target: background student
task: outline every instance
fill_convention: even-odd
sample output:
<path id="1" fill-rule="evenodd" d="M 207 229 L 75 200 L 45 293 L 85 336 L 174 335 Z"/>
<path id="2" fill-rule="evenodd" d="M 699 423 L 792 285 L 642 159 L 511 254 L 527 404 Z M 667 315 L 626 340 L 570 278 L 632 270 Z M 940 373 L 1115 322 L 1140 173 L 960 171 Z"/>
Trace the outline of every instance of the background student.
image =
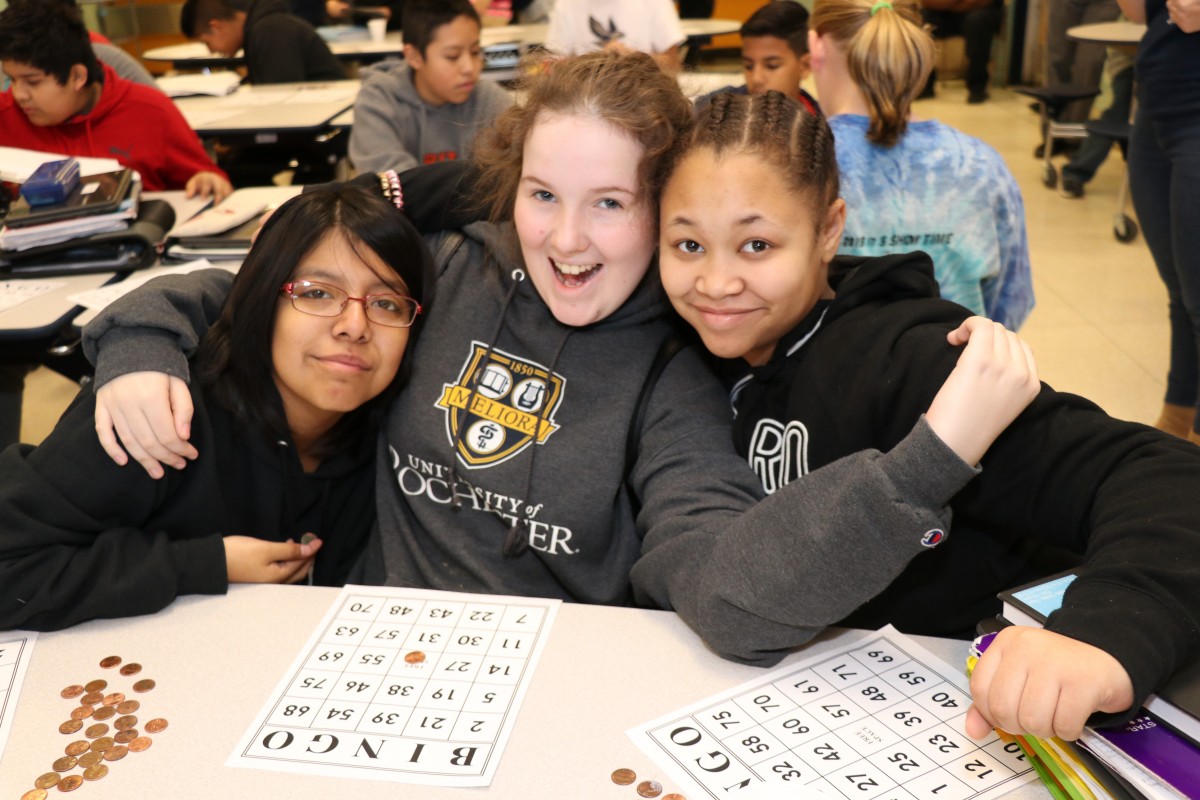
<path id="1" fill-rule="evenodd" d="M 773 0 L 755 11 L 740 28 L 742 38 L 741 57 L 745 82 L 743 86 L 732 86 L 716 91 L 732 91 L 742 94 L 760 94 L 770 90 L 778 91 L 796 100 L 812 113 L 819 113 L 816 100 L 800 86 L 811 72 L 811 61 L 808 49 L 808 10 L 795 0 Z M 696 99 L 697 110 L 702 109 L 716 92 Z"/>
<path id="2" fill-rule="evenodd" d="M 100 449 L 93 433 L 94 394 L 85 388 L 41 446 L 13 445 L 0 454 L 0 628 L 57 629 L 88 619 L 151 613 L 184 593 L 221 594 L 232 582 L 296 582 L 308 578 L 321 585 L 341 585 L 361 552 L 374 520 L 374 454 L 378 421 L 401 385 L 401 361 L 417 340 L 420 304 L 432 293 L 431 261 L 413 227 L 382 200 L 356 187 L 318 190 L 291 200 L 271 216 L 242 267 L 215 325 L 205 336 L 194 359 L 192 436 L 204 454 L 187 469 L 155 482 L 140 469 L 116 466 Z M 299 542 L 309 532 L 317 540 Z"/>
<path id="3" fill-rule="evenodd" d="M 363 84 L 355 103 L 355 120 L 349 143 L 349 157 L 359 171 L 379 172 L 388 169 L 401 170 L 421 164 L 466 157 L 478 130 L 511 104 L 510 95 L 494 81 L 479 81 L 483 65 L 479 16 L 469 0 L 409 0 L 403 16 L 404 61 L 385 61 L 361 71 Z"/>
<path id="4" fill-rule="evenodd" d="M 997 405 L 1035 399 L 981 455 L 981 473 L 952 498 L 953 522 L 946 536 L 904 564 L 882 592 L 862 582 L 860 560 L 883 557 L 852 534 L 809 556 L 819 562 L 797 579 L 800 568 L 761 549 L 722 553 L 745 586 L 726 588 L 746 627 L 773 641 L 787 621 L 807 630 L 826 596 L 852 607 L 839 624 L 872 630 L 889 623 L 906 632 L 942 636 L 973 635 L 975 623 L 1000 611 L 995 593 L 1079 560 L 1078 576 L 1044 630 L 1018 626 L 1002 631 L 974 672 L 967 732 L 980 738 L 995 724 L 1010 732 L 1075 739 L 1093 711 L 1129 717 L 1173 672 L 1200 654 L 1200 516 L 1200 449 L 1145 426 L 1114 420 L 1085 399 L 1039 387 L 1029 353 L 1010 333 L 994 333 L 994 357 L 978 376 L 996 387 L 969 404 L 984 416 Z M 739 452 L 757 467 L 764 486 L 778 489 L 865 447 L 888 451 L 919 422 L 926 408 L 933 415 L 986 329 L 973 331 L 968 350 L 959 356 L 957 328 L 970 312 L 939 297 L 928 257 L 924 253 L 835 259 L 847 210 L 839 196 L 833 133 L 825 123 L 777 93 L 756 97 L 720 96 L 698 121 L 664 187 L 660 244 L 662 283 L 675 308 L 699 333 L 707 348 L 736 367 L 734 437 Z M 653 573 L 672 553 L 653 552 L 634 568 Z M 837 548 L 860 548 L 857 559 L 844 557 Z"/>
<path id="5" fill-rule="evenodd" d="M 940 39 L 960 36 L 964 38 L 967 63 L 966 81 L 968 92 L 967 103 L 972 104 L 984 103 L 989 97 L 988 89 L 992 44 L 993 40 L 1000 31 L 1004 20 L 1004 0 L 921 0 L 922 14 L 925 22 L 932 26 L 933 36 Z M 923 97 L 933 97 L 936 75 L 931 71 L 924 86 Z"/>
<path id="6" fill-rule="evenodd" d="M 864 586 L 886 586 L 905 557 L 923 551 L 922 538 L 948 524 L 940 506 L 975 474 L 937 433 L 969 416 L 978 430 L 1001 430 L 979 423 L 971 403 L 948 403 L 900 447 L 854 456 L 760 501 L 761 484 L 732 448 L 727 394 L 693 351 L 685 348 L 655 371 L 655 361 L 675 330 L 653 270 L 659 186 L 665 157 L 691 125 L 692 109 L 676 83 L 645 55 L 599 52 L 559 61 L 529 82 L 523 103 L 504 112 L 475 147 L 482 184 L 471 196 L 489 198 L 494 221 L 435 238 L 439 303 L 413 362 L 413 380 L 388 413 L 377 497 L 380 533 L 355 579 L 393 585 L 564 598 L 577 602 L 674 606 L 722 656 L 755 663 L 772 663 L 807 636 L 789 623 L 767 635 L 746 625 L 735 592 L 754 592 L 739 569 L 727 570 L 727 550 L 768 553 L 773 561 L 803 570 L 843 532 L 852 531 Z M 175 378 L 129 375 L 101 387 L 101 398 L 135 459 L 147 455 L 135 442 L 147 430 L 178 430 L 169 409 L 122 401 L 140 385 L 176 382 L 187 373 L 177 349 L 208 323 L 193 302 L 177 307 L 149 288 L 109 308 L 100 324 L 89 329 L 89 348 L 102 337 L 98 384 L 129 368 L 171 373 Z M 228 274 L 210 271 L 177 278 L 183 295 L 223 294 Z M 813 623 L 824 625 L 846 613 L 836 604 L 818 610 Z M 171 331 L 143 335 L 108 328 L 144 324 Z M 111 451 L 122 458 L 108 424 L 100 423 Z M 408 196 L 406 203 L 425 206 L 430 200 Z M 635 567 L 650 558 L 656 569 Z"/>
<path id="7" fill-rule="evenodd" d="M 879 255 L 899 250 L 922 249 L 931 255 L 943 296 L 1016 331 L 1032 310 L 1034 301 L 1023 201 L 1017 183 L 999 154 L 986 144 L 937 121 L 912 119 L 911 106 L 933 63 L 934 45 L 922 22 L 915 0 L 818 0 L 810 18 L 810 47 L 818 97 L 836 137 L 842 196 L 849 205 L 841 253 L 849 255 Z"/>
<path id="8" fill-rule="evenodd" d="M 603 49 L 621 52 L 638 51 L 651 55 L 660 66 L 671 74 L 678 72 L 681 65 L 681 45 L 686 41 L 673 0 L 556 0 L 551 11 L 546 46 L 551 52 L 563 55 L 575 55 Z"/>
<path id="9" fill-rule="evenodd" d="M 17 0 L 0 13 L 0 67 L 12 83 L 0 97 L 0 145 L 78 156 L 110 158 L 139 172 L 146 190 L 185 189 L 189 195 L 212 196 L 217 203 L 233 190 L 225 174 L 212 163 L 197 137 L 173 103 L 162 92 L 120 78 L 111 67 L 98 62 L 76 8 L 34 0 Z"/>

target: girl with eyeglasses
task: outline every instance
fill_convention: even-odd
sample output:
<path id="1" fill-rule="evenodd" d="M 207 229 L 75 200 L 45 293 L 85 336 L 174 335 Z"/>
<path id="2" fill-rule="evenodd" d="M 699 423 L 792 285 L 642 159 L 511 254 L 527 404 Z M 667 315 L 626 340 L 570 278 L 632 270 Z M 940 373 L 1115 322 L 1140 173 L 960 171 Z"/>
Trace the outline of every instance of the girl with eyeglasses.
<path id="1" fill-rule="evenodd" d="M 89 619 L 153 613 L 183 594 L 221 594 L 234 582 L 342 584 L 363 547 L 375 518 L 374 463 L 377 426 L 405 379 L 406 354 L 414 346 L 433 287 L 431 261 L 416 230 L 384 200 L 354 186 L 309 192 L 289 201 L 270 217 L 234 282 L 215 325 L 202 337 L 193 360 L 191 437 L 202 453 L 188 468 L 155 481 L 139 467 L 115 465 L 97 442 L 93 420 L 95 394 L 86 387 L 41 446 L 15 445 L 0 454 L 0 626 L 52 631 Z"/>

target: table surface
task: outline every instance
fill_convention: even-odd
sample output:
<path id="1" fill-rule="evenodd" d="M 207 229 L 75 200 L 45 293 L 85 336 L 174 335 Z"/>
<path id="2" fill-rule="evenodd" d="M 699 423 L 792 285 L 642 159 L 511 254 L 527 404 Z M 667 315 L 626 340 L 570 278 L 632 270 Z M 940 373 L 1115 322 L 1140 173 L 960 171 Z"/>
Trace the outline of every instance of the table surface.
<path id="1" fill-rule="evenodd" d="M 313 132 L 324 130 L 332 119 L 353 105 L 361 84 L 358 80 L 326 82 L 271 84 L 254 86 L 242 85 L 234 93 L 222 97 L 200 96 L 178 98 L 174 101 L 190 125 L 201 137 L 227 134 L 257 133 L 261 134 Z"/>
<path id="2" fill-rule="evenodd" d="M 225 597 L 184 597 L 158 614 L 130 619 L 93 621 L 62 632 L 39 635 L 6 750 L 0 760 L 0 797 L 19 798 L 62 752 L 68 738 L 58 732 L 66 703 L 58 694 L 63 687 L 100 676 L 99 659 L 115 654 L 144 665 L 142 675 L 158 682 L 152 694 L 141 697 L 144 713 L 169 719 L 170 728 L 155 737 L 152 749 L 113 766 L 108 776 L 85 787 L 88 800 L 137 797 L 206 798 L 229 796 L 302 798 L 414 796 L 452 800 L 459 798 L 621 798 L 633 795 L 632 787 L 616 787 L 608 775 L 622 766 L 664 783 L 664 793 L 679 788 L 626 736 L 624 731 L 763 674 L 761 669 L 727 662 L 709 652 L 676 615 L 670 612 L 565 604 L 561 607 L 491 787 L 484 789 L 426 787 L 304 776 L 224 766 L 226 760 L 337 595 L 336 589 L 291 586 L 235 585 Z M 923 645 L 952 665 L 963 662 L 966 642 L 917 637 Z M 787 660 L 796 661 L 843 644 L 848 632 L 832 631 Z M 1016 800 L 1044 800 L 1046 792 L 1035 781 L 1010 794 Z"/>
<path id="3" fill-rule="evenodd" d="M 1072 39 L 1093 42 L 1110 45 L 1125 45 L 1139 43 L 1146 30 L 1146 25 L 1127 21 L 1108 22 L 1088 24 L 1072 27 L 1067 30 L 1067 36 Z"/>

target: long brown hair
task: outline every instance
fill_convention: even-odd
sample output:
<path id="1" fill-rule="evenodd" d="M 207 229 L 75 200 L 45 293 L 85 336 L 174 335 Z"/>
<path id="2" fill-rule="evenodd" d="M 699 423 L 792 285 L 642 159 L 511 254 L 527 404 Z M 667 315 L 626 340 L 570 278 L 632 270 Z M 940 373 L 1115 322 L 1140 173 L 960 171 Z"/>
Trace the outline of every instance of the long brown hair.
<path id="1" fill-rule="evenodd" d="M 863 93 L 869 109 L 868 141 L 887 147 L 893 146 L 905 132 L 911 104 L 926 82 L 932 69 L 935 53 L 932 38 L 925 26 L 916 0 L 891 0 L 887 2 L 872 0 L 816 0 L 810 19 L 810 28 L 822 36 L 830 36 L 845 54 L 851 79 Z"/>
<path id="2" fill-rule="evenodd" d="M 541 113 L 593 116 L 626 133 L 642 146 L 643 152 L 637 172 L 644 202 L 650 203 L 656 217 L 658 199 L 663 182 L 664 158 L 691 126 L 691 106 L 673 77 L 663 72 L 649 55 L 642 53 L 621 54 L 609 51 L 599 51 L 544 63 L 541 69 L 523 83 L 525 100 L 500 114 L 491 127 L 482 131 L 474 146 L 474 159 L 482 173 L 478 185 L 481 201 L 489 205 L 493 221 L 511 219 L 523 165 L 523 150 L 527 136 Z"/>

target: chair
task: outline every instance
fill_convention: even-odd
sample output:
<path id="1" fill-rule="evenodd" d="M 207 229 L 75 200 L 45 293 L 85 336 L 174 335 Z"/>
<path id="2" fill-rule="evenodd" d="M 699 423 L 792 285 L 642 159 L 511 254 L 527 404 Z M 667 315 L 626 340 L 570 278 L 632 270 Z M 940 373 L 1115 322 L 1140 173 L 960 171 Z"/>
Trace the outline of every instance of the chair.
<path id="1" fill-rule="evenodd" d="M 1041 146 L 1044 163 L 1042 181 L 1045 186 L 1052 189 L 1056 187 L 1058 182 L 1058 173 L 1052 162 L 1054 151 L 1054 141 L 1059 140 L 1082 139 L 1087 136 L 1087 131 L 1083 123 L 1065 123 L 1057 121 L 1059 116 L 1067 105 L 1079 100 L 1094 99 L 1099 93 L 1098 89 L 1067 84 L 1051 87 L 1016 87 L 1013 91 L 1037 100 L 1040 106 L 1041 127 L 1043 136 Z"/>
<path id="2" fill-rule="evenodd" d="M 1129 182 L 1128 167 L 1126 167 L 1118 195 L 1117 208 L 1113 216 L 1113 230 L 1115 238 L 1123 244 L 1135 240 L 1139 231 L 1137 224 L 1125 211 L 1129 196 Z M 1103 120 L 1092 120 L 1083 124 L 1088 134 L 1112 140 L 1119 145 L 1123 159 L 1127 159 L 1127 152 L 1132 126 L 1127 122 L 1111 122 Z"/>

